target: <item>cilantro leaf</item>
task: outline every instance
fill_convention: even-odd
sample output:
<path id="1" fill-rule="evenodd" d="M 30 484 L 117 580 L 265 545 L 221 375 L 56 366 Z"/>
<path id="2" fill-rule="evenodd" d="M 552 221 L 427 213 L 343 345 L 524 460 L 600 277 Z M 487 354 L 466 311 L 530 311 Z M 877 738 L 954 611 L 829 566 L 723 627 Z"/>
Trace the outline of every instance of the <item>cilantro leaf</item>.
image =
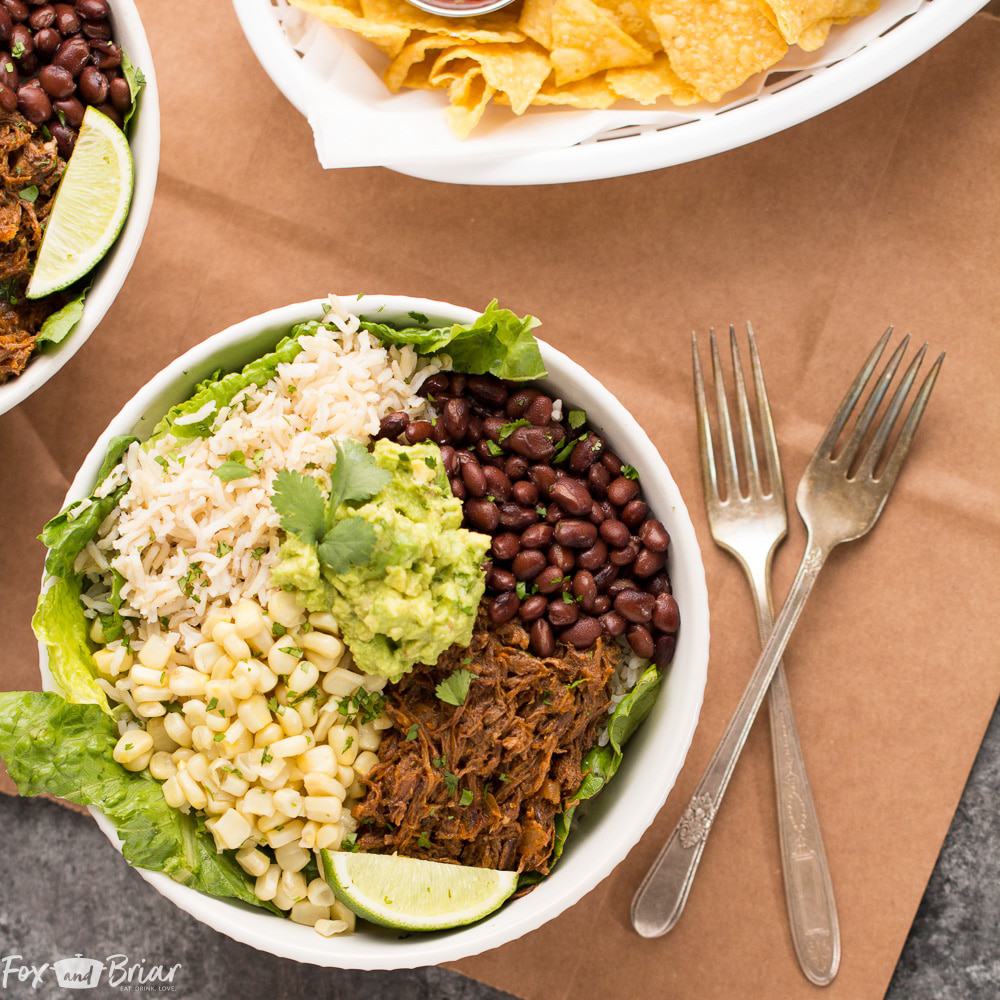
<path id="1" fill-rule="evenodd" d="M 514 421 L 503 424 L 499 429 L 498 436 L 501 442 L 505 440 L 517 429 L 521 427 L 530 426 L 530 420 L 521 418 Z"/>
<path id="2" fill-rule="evenodd" d="M 321 490 L 314 480 L 300 473 L 289 470 L 282 470 L 275 476 L 272 505 L 281 517 L 281 526 L 287 532 L 296 535 L 308 544 L 318 544 L 326 532 L 325 505 Z"/>
<path id="3" fill-rule="evenodd" d="M 358 517 L 349 517 L 338 522 L 324 537 L 322 543 L 318 545 L 317 553 L 321 563 L 333 573 L 342 573 L 352 566 L 366 563 L 370 558 L 376 542 L 375 530 L 369 523 Z"/>
<path id="4" fill-rule="evenodd" d="M 439 700 L 454 706 L 460 706 L 465 703 L 471 682 L 475 675 L 470 671 L 459 668 L 438 684 L 434 690 Z"/>
<path id="5" fill-rule="evenodd" d="M 639 476 L 638 470 L 632 465 L 624 464 L 621 469 L 621 475 L 627 479 L 638 480 Z"/>
<path id="6" fill-rule="evenodd" d="M 414 723 L 408 729 L 405 738 L 408 741 L 414 741 L 418 738 L 419 730 L 418 724 Z"/>
<path id="7" fill-rule="evenodd" d="M 348 440 L 344 442 L 338 442 L 336 448 L 336 463 L 331 472 L 331 490 L 329 502 L 329 509 L 332 514 L 344 503 L 367 501 L 373 497 L 384 487 L 391 477 L 390 472 L 379 467 L 372 456 L 363 445 L 356 441 Z"/>
<path id="8" fill-rule="evenodd" d="M 255 475 L 254 471 L 248 468 L 240 462 L 229 459 L 212 471 L 218 478 L 224 482 L 229 482 L 235 480 L 249 477 Z"/>
<path id="9" fill-rule="evenodd" d="M 586 412 L 579 409 L 572 409 L 568 412 L 567 419 L 569 427 L 574 430 L 579 429 L 586 421 Z"/>
<path id="10" fill-rule="evenodd" d="M 469 806 L 472 803 L 474 796 L 472 791 L 468 789 L 464 789 L 461 794 L 459 801 L 460 806 L 465 807 Z"/>

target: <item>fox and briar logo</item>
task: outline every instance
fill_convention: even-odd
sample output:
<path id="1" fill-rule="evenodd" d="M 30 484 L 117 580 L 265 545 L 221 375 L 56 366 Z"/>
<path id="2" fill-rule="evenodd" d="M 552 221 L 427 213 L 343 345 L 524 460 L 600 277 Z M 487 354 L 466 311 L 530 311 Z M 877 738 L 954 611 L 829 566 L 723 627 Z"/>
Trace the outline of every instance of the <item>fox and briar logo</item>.
<path id="1" fill-rule="evenodd" d="M 182 967 L 180 963 L 170 965 L 158 964 L 147 964 L 145 958 L 134 962 L 125 954 L 110 955 L 103 960 L 85 957 L 78 953 L 73 957 L 62 958 L 52 963 L 33 964 L 25 961 L 22 955 L 11 955 L 0 957 L 0 990 L 6 990 L 19 984 L 34 990 L 53 980 L 62 990 L 93 989 L 103 982 L 105 986 L 127 992 L 171 992 L 175 990 L 174 977 Z"/>

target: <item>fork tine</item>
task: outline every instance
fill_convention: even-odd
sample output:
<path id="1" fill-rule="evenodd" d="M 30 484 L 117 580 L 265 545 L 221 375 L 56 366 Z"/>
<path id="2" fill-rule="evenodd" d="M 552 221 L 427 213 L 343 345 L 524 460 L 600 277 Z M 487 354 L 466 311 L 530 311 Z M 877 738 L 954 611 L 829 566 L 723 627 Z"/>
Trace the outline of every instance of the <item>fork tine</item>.
<path id="1" fill-rule="evenodd" d="M 891 489 L 907 454 L 946 355 L 942 352 L 938 357 L 924 381 L 915 400 L 886 464 L 878 481 L 885 484 L 887 491 Z"/>
<path id="2" fill-rule="evenodd" d="M 877 430 L 867 449 L 855 477 L 861 479 L 872 476 L 897 419 L 899 413 L 906 399 L 925 356 L 927 348 L 926 342 L 920 349 L 908 367 L 900 384 L 897 388 Z"/>
<path id="3" fill-rule="evenodd" d="M 744 458 L 749 489 L 751 496 L 760 495 L 761 486 L 751 413 L 747 396 L 742 363 L 734 325 L 730 324 L 729 328 L 731 352 L 735 383 L 742 450 Z"/>
<path id="4" fill-rule="evenodd" d="M 707 409 L 705 390 L 699 355 L 696 333 L 692 332 L 692 356 L 697 413 L 700 459 L 703 487 L 706 499 L 719 500 L 711 427 Z"/>
<path id="5" fill-rule="evenodd" d="M 728 499 L 735 497 L 739 492 L 738 468 L 728 404 L 718 347 L 714 328 L 710 328 L 710 344 L 717 405 L 717 417 L 722 438 L 720 455 L 723 474 Z"/>
<path id="6" fill-rule="evenodd" d="M 816 457 L 831 457 L 836 442 L 873 372 L 893 331 L 891 325 L 881 337 L 843 399 L 827 431 L 816 450 Z"/>
<path id="7" fill-rule="evenodd" d="M 773 421 L 761 363 L 752 326 L 748 320 L 746 327 L 750 349 L 751 363 L 759 416 L 762 445 L 768 472 L 770 495 L 784 496 L 784 490 L 780 460 Z"/>
<path id="8" fill-rule="evenodd" d="M 911 338 L 907 334 L 897 347 L 868 397 L 846 444 L 837 458 L 845 467 L 849 468 L 873 420 L 875 414 L 896 372 Z"/>

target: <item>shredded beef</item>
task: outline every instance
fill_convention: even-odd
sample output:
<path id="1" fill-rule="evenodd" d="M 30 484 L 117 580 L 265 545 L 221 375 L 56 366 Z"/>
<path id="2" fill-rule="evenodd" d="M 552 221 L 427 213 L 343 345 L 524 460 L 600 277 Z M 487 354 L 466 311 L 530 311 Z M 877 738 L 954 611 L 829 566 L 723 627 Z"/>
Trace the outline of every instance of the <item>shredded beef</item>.
<path id="1" fill-rule="evenodd" d="M 541 659 L 528 652 L 528 635 L 515 623 L 492 630 L 481 615 L 469 648 L 453 647 L 432 667 L 419 667 L 386 692 L 386 711 L 394 723 L 379 747 L 379 762 L 367 776 L 368 793 L 353 811 L 359 823 L 358 847 L 364 851 L 385 852 L 473 866 L 547 874 L 554 838 L 554 822 L 582 781 L 581 758 L 596 742 L 610 705 L 608 681 L 621 656 L 618 646 L 600 641 L 586 653 L 563 647 L 557 656 Z M 464 705 L 455 707 L 436 697 L 435 686 L 461 668 L 474 673 Z"/>
<path id="2" fill-rule="evenodd" d="M 65 296 L 52 296 L 40 301 L 28 301 L 24 296 L 42 238 L 44 221 L 50 212 L 53 198 L 65 165 L 58 155 L 54 138 L 45 140 L 35 127 L 19 114 L 0 112 L 0 383 L 22 372 L 35 348 L 35 339 L 44 320 L 65 302 Z"/>

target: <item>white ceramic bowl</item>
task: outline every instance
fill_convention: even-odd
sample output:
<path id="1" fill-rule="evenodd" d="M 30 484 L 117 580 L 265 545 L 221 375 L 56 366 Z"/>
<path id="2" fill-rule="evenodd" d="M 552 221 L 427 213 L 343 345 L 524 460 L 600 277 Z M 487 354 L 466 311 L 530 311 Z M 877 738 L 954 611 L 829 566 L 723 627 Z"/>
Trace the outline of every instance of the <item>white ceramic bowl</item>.
<path id="1" fill-rule="evenodd" d="M 699 715 L 706 680 L 709 638 L 707 594 L 700 549 L 681 494 L 653 444 L 628 411 L 592 376 L 560 352 L 542 342 L 548 389 L 587 411 L 589 419 L 621 457 L 641 470 L 645 496 L 672 536 L 669 571 L 682 616 L 675 658 L 651 715 L 630 742 L 622 768 L 606 791 L 589 804 L 586 819 L 574 829 L 555 872 L 533 890 L 478 924 L 448 932 L 398 938 L 397 933 L 362 924 L 354 935 L 325 939 L 308 928 L 253 909 L 200 894 L 160 874 L 140 870 L 141 876 L 179 907 L 220 932 L 263 951 L 294 960 L 342 968 L 371 969 L 410 968 L 457 960 L 509 942 L 557 916 L 602 881 L 633 847 L 660 810 L 685 759 Z M 157 374 L 120 411 L 94 445 L 70 487 L 66 502 L 89 495 L 110 437 L 132 432 L 144 437 L 169 406 L 188 397 L 196 383 L 218 368 L 234 369 L 268 351 L 295 323 L 322 316 L 320 299 L 270 311 L 237 324 L 199 344 Z M 475 311 L 429 300 L 388 296 L 365 296 L 361 303 L 346 295 L 344 300 L 358 310 L 404 321 L 411 310 L 445 322 L 473 320 Z M 45 688 L 54 688 L 44 648 L 40 646 L 40 666 Z M 98 824 L 113 843 L 119 843 L 109 822 L 92 809 Z"/>
<path id="2" fill-rule="evenodd" d="M 754 142 L 809 119 L 865 91 L 921 56 L 983 7 L 989 0 L 882 0 L 879 12 L 834 29 L 826 46 L 811 54 L 793 47 L 783 61 L 750 80 L 721 103 L 681 109 L 652 124 L 647 109 L 630 112 L 605 112 L 596 134 L 580 143 L 525 152 L 513 132 L 503 147 L 492 147 L 488 156 L 406 162 L 406 157 L 378 162 L 392 169 L 408 175 L 449 183 L 494 185 L 553 184 L 628 175 L 692 161 Z M 277 19 L 275 0 L 232 0 L 249 45 L 276 86 L 302 114 L 306 114 L 306 88 L 315 85 Z M 379 101 L 370 100 L 371 111 L 377 114 Z M 465 142 L 474 149 L 476 133 Z"/>
<path id="3" fill-rule="evenodd" d="M 134 189 L 129 214 L 115 244 L 93 274 L 93 284 L 87 296 L 82 317 L 72 333 L 60 343 L 34 355 L 21 375 L 0 385 L 0 414 L 5 413 L 28 397 L 56 374 L 83 345 L 98 326 L 120 290 L 131 268 L 145 232 L 152 206 L 157 176 L 160 147 L 160 123 L 157 84 L 150 47 L 134 0 L 112 0 L 112 16 L 115 38 L 145 75 L 146 85 L 141 97 L 139 110 L 133 121 L 130 140 L 134 162 Z"/>

